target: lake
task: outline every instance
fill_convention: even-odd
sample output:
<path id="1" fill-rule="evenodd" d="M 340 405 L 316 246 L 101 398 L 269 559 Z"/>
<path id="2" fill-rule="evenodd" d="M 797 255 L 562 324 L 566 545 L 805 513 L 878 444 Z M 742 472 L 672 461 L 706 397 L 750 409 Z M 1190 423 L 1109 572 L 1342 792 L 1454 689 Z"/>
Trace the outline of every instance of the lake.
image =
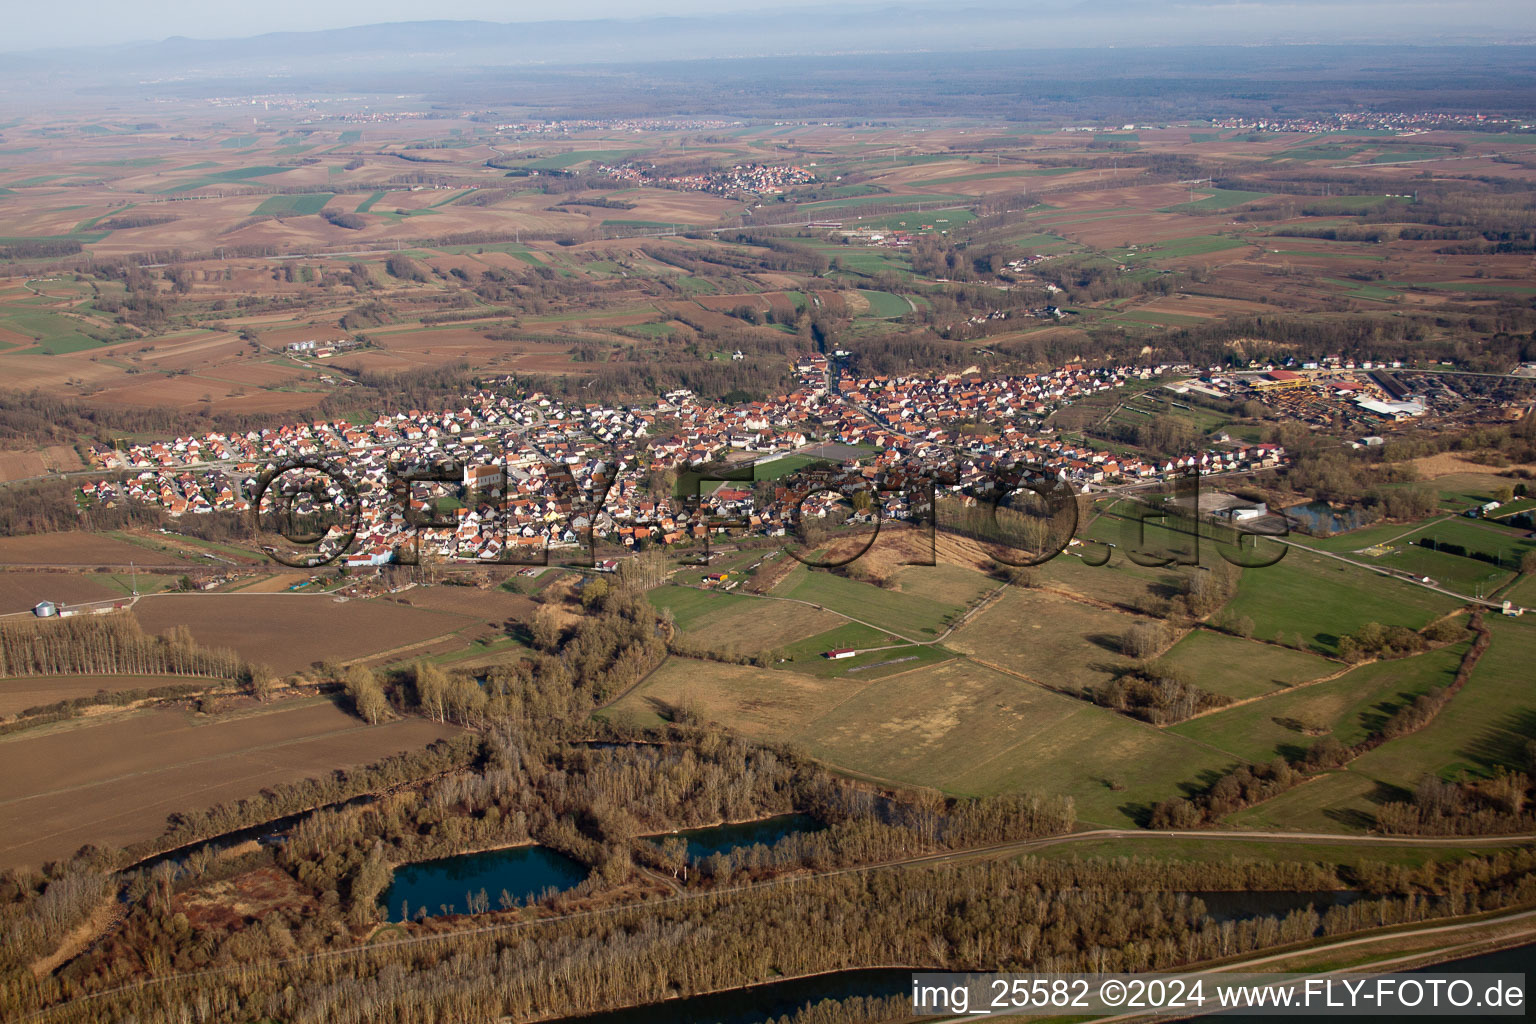
<path id="1" fill-rule="evenodd" d="M 1367 517 L 1357 507 L 1338 511 L 1325 501 L 1315 501 L 1310 503 L 1292 506 L 1283 510 L 1285 515 L 1295 521 L 1310 534 L 1321 537 L 1351 530 L 1366 525 Z"/>
<path id="2" fill-rule="evenodd" d="M 673 836 L 684 839 L 687 844 L 687 854 L 690 861 L 700 861 L 716 853 L 728 853 L 734 849 L 760 844 L 770 847 L 790 834 L 819 831 L 827 826 L 807 814 L 791 813 L 747 822 L 734 823 L 649 836 L 650 841 L 658 843 Z"/>
<path id="3" fill-rule="evenodd" d="M 407 864 L 397 868 L 383 899 L 388 919 L 400 922 L 424 907 L 429 917 L 445 913 L 469 913 L 470 896 L 483 890 L 489 899 L 489 909 L 501 909 L 500 895 L 504 890 L 520 905 L 550 889 L 565 891 L 586 880 L 588 868 L 561 854 L 543 846 L 523 846 Z M 409 903 L 409 912 L 402 915 L 402 903 Z"/>

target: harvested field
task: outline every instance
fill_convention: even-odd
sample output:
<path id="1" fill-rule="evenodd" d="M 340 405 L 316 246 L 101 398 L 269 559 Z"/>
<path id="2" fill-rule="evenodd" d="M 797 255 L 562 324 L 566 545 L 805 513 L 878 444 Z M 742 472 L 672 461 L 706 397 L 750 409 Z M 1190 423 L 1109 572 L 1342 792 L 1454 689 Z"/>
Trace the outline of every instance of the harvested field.
<path id="1" fill-rule="evenodd" d="M 11 867 L 67 856 L 84 844 L 123 845 L 152 838 L 162 831 L 168 814 L 250 796 L 273 784 L 325 774 L 336 768 L 365 764 L 401 751 L 421 747 L 458 730 L 419 719 L 404 719 L 370 727 L 322 697 L 265 705 L 253 712 L 216 717 L 175 710 L 156 709 L 96 724 L 78 722 L 0 739 L 0 866 Z"/>
<path id="2" fill-rule="evenodd" d="M 56 533 L 0 538 L 0 564 L 23 565 L 127 565 L 131 562 L 141 566 L 170 566 L 192 564 L 172 553 L 145 547 L 110 537 L 86 532 L 62 532 Z"/>
<path id="3" fill-rule="evenodd" d="M 42 455 L 34 452 L 2 452 L 0 456 L 0 481 L 18 480 L 41 475 L 47 471 Z"/>
<path id="4" fill-rule="evenodd" d="M 0 679 L 0 717 L 7 717 L 32 708 L 92 695 L 103 691 L 116 692 L 131 690 L 146 690 L 175 685 L 206 685 L 211 688 L 228 687 L 229 683 L 223 680 L 208 680 L 185 676 L 93 675 L 70 676 L 35 676 Z"/>
<path id="5" fill-rule="evenodd" d="M 952 648 L 1058 690 L 1075 693 L 1111 679 L 1135 664 L 1119 651 L 1119 637 L 1139 618 L 1082 604 L 1052 594 L 1029 590 L 1012 589 L 945 641 Z"/>
<path id="6" fill-rule="evenodd" d="M 1505 473 L 1512 469 L 1536 469 L 1536 466 L 1526 465 L 1511 467 L 1497 467 L 1468 460 L 1452 453 L 1440 453 L 1435 455 L 1413 459 L 1410 463 L 1418 472 L 1421 478 L 1432 479 L 1450 475 L 1467 473 L 1492 475 Z"/>
<path id="7" fill-rule="evenodd" d="M 45 600 L 60 604 L 84 603 L 125 596 L 122 591 L 107 585 L 90 576 L 60 572 L 48 573 L 6 571 L 0 573 L 0 614 L 26 611 Z"/>
<path id="8" fill-rule="evenodd" d="M 369 657 L 428 641 L 459 630 L 476 621 L 466 615 L 410 607 L 381 600 L 338 601 L 323 595 L 275 594 L 232 594 L 157 595 L 141 599 L 134 610 L 145 631 L 160 634 L 178 625 L 187 625 L 196 641 L 205 646 L 231 648 L 246 658 L 285 673 L 305 669 L 322 660 L 342 662 Z"/>
<path id="9" fill-rule="evenodd" d="M 489 621 L 530 618 L 535 608 L 534 602 L 528 597 L 511 593 L 496 587 L 486 589 L 470 586 L 432 585 L 415 587 L 397 596 L 407 604 L 414 607 L 475 617 Z"/>

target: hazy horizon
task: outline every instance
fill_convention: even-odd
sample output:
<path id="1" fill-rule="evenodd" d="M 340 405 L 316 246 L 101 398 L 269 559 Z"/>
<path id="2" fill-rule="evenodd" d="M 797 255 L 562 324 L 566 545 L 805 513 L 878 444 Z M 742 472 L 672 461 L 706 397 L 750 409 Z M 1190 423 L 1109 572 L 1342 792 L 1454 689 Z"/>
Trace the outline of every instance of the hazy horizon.
<path id="1" fill-rule="evenodd" d="M 1007 22 L 1034 19 L 1030 36 L 1005 40 L 977 40 L 990 48 L 1011 43 L 1019 48 L 1060 46 L 1064 48 L 1183 44 L 1208 45 L 1319 44 L 1372 38 L 1398 44 L 1473 43 L 1519 43 L 1536 41 L 1536 5 L 1507 0 L 1427 0 L 1415 3 L 1389 3 L 1373 0 L 1189 0 L 1168 4 L 1147 0 L 1112 0 L 1092 5 L 1074 0 L 1040 0 L 1028 5 L 999 5 L 985 0 L 961 8 L 978 14 L 994 7 Z M 485 22 L 504 24 L 586 21 L 648 21 L 671 17 L 700 17 L 723 22 L 734 16 L 780 11 L 848 14 L 867 9 L 935 10 L 936 4 L 884 0 L 845 0 L 829 5 L 811 0 L 782 0 L 771 7 L 751 2 L 724 13 L 708 0 L 626 3 L 615 0 L 572 0 L 553 18 L 543 5 L 470 0 L 454 5 L 452 18 L 432 18 L 417 5 L 396 0 L 344 0 L 324 5 L 278 0 L 258 8 L 221 7 L 184 0 L 167 0 L 148 10 L 97 0 L 85 0 L 72 8 L 79 16 L 60 20 L 52 10 L 34 6 L 13 11 L 5 52 L 16 52 L 156 43 L 170 39 L 231 40 L 282 32 L 309 32 L 424 21 Z M 806 45 L 815 46 L 815 14 L 805 15 Z M 924 37 L 915 33 L 910 45 L 922 49 Z"/>

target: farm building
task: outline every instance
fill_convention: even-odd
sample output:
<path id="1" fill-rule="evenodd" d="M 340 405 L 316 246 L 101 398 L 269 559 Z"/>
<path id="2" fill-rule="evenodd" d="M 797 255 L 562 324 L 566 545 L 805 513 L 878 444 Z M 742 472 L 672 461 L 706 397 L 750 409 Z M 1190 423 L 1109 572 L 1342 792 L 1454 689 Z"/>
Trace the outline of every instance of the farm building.
<path id="1" fill-rule="evenodd" d="M 823 656 L 830 660 L 839 660 L 849 658 L 854 656 L 856 652 L 854 649 L 835 649 L 824 652 Z"/>
<path id="2" fill-rule="evenodd" d="M 58 611 L 57 606 L 52 602 L 44 601 L 39 603 L 34 607 L 33 612 L 37 617 L 52 617 L 56 615 Z"/>

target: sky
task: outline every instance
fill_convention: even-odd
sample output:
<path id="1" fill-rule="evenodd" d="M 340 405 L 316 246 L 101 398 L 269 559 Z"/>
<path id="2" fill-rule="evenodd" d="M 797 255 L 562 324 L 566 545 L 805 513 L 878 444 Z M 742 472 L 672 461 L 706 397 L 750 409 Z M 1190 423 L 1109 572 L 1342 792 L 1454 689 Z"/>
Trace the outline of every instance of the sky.
<path id="1" fill-rule="evenodd" d="M 8 4 L 6 36 L 0 50 L 14 52 L 43 48 L 105 45 L 152 41 L 178 35 L 202 39 L 236 38 L 277 31 L 302 31 L 434 18 L 505 22 L 601 18 L 637 18 L 676 15 L 726 15 L 739 10 L 882 6 L 914 0 L 685 0 L 563 0 L 559 4 L 530 0 L 458 0 L 447 6 L 424 5 L 418 0 L 264 0 L 244 5 L 213 0 L 73 0 L 62 18 L 57 7 L 33 1 Z M 1306 33 L 1306 41 L 1325 41 L 1331 30 L 1369 31 L 1374 24 L 1413 33 L 1417 42 L 1434 43 L 1442 33 L 1459 41 L 1536 42 L 1536 4 L 1529 0 L 946 0 L 968 6 L 1005 6 L 1014 12 L 1038 12 L 1056 29 L 1069 29 L 1077 18 L 1086 30 L 1077 45 L 1094 45 L 1092 23 L 1118 17 L 1178 35 L 1182 27 L 1192 32 L 1222 24 L 1224 41 L 1254 41 L 1277 32 L 1280 37 Z"/>
<path id="2" fill-rule="evenodd" d="M 175 36 L 209 39 L 242 37 L 277 31 L 303 31 L 392 22 L 440 19 L 506 22 L 725 13 L 734 8 L 746 8 L 736 0 L 578 0 L 562 0 L 557 5 L 541 0 L 457 0 L 449 6 L 425 5 L 418 0 L 266 0 L 247 4 L 202 0 L 76 0 L 69 5 L 69 17 L 60 17 L 57 8 L 38 2 L 16 3 L 7 14 L 7 38 L 0 50 L 15 51 L 62 46 L 101 45 L 157 40 Z M 824 6 L 826 0 L 773 0 L 772 7 Z M 842 6 L 870 5 L 877 0 L 838 0 Z M 769 7 L 769 3 L 750 3 L 750 8 Z"/>

